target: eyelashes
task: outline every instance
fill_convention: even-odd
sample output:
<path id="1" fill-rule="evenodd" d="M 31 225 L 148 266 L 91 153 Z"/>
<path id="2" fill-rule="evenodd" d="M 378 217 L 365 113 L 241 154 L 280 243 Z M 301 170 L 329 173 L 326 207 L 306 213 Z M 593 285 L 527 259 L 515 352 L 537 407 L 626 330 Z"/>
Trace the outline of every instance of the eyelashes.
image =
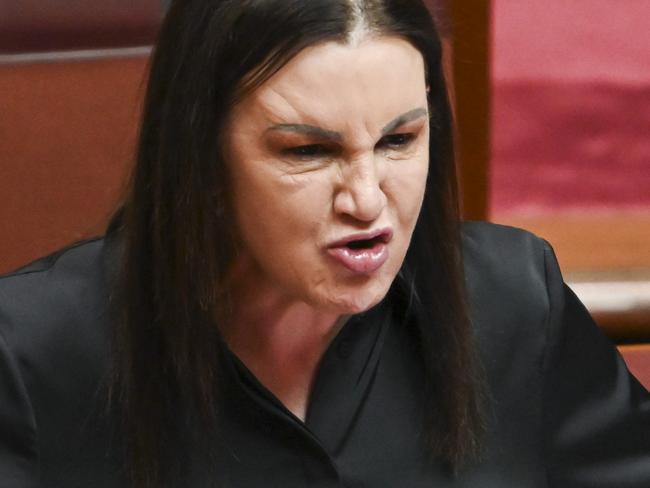
<path id="1" fill-rule="evenodd" d="M 323 144 L 311 144 L 309 145 L 305 145 L 293 147 L 284 150 L 283 152 L 285 155 L 292 156 L 298 158 L 310 159 L 324 156 L 329 155 L 333 153 L 333 148 L 329 148 Z"/>
<path id="2" fill-rule="evenodd" d="M 398 133 L 396 134 L 390 134 L 382 137 L 375 147 L 390 149 L 395 149 L 397 150 L 407 148 L 413 142 L 416 137 L 414 133 Z"/>
<path id="3" fill-rule="evenodd" d="M 326 158 L 339 156 L 342 151 L 341 146 L 334 144 L 319 143 L 315 144 L 309 144 L 286 148 L 281 152 L 286 156 L 301 160 L 309 160 Z M 413 142 L 417 137 L 415 133 L 396 133 L 384 136 L 376 143 L 375 150 L 386 151 L 404 151 L 410 147 Z"/>

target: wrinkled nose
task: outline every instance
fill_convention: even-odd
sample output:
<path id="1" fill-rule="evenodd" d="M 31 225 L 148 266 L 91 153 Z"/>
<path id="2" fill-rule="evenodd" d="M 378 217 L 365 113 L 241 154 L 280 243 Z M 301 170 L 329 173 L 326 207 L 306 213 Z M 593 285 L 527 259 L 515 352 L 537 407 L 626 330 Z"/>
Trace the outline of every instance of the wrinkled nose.
<path id="1" fill-rule="evenodd" d="M 387 198 L 382 188 L 383 178 L 380 170 L 372 157 L 351 164 L 342 170 L 342 181 L 334 199 L 334 210 L 337 214 L 346 215 L 363 222 L 372 222 L 380 216 L 387 203 Z"/>

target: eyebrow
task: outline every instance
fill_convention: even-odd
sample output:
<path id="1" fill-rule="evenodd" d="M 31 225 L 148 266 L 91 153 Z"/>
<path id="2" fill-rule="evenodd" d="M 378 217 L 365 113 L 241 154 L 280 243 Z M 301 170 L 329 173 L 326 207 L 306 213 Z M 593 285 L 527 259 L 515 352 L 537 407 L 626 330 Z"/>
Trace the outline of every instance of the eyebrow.
<path id="1" fill-rule="evenodd" d="M 342 135 L 338 132 L 325 129 L 315 126 L 304 124 L 275 124 L 266 130 L 275 130 L 280 131 L 295 132 L 308 135 L 314 135 L 326 139 L 334 140 L 340 142 L 343 140 Z"/>
<path id="2" fill-rule="evenodd" d="M 420 107 L 409 111 L 397 117 L 390 122 L 385 126 L 383 128 L 381 132 L 382 136 L 388 134 L 402 125 L 424 116 L 428 116 L 428 111 L 425 107 Z"/>
<path id="3" fill-rule="evenodd" d="M 323 138 L 340 142 L 344 139 L 341 133 L 319 127 L 306 124 L 274 124 L 266 130 L 294 132 L 309 135 L 314 135 Z M 418 107 L 398 116 L 382 128 L 381 132 L 382 136 L 391 132 L 402 125 L 414 120 L 423 116 L 427 116 L 428 112 L 426 108 Z"/>

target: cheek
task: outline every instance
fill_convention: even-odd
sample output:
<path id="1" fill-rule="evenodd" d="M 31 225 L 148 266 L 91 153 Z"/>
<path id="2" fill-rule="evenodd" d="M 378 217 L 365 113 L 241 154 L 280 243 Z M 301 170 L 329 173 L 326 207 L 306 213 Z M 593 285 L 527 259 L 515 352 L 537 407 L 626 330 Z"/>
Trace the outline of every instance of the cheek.
<path id="1" fill-rule="evenodd" d="M 428 164 L 423 161 L 411 161 L 401 165 L 397 164 L 392 166 L 384 186 L 384 190 L 393 206 L 393 210 L 401 224 L 406 224 L 414 221 L 417 217 L 419 213 L 426 185 L 427 172 Z"/>
<path id="2" fill-rule="evenodd" d="M 275 181 L 261 201 L 259 211 L 255 219 L 264 214 L 266 220 L 273 220 L 273 226 L 277 231 L 277 238 L 284 242 L 303 247 L 316 244 L 321 236 L 319 235 L 323 224 L 330 220 L 332 188 L 328 181 L 313 175 L 302 175 L 298 176 L 286 176 Z"/>
<path id="3" fill-rule="evenodd" d="M 328 221 L 331 207 L 331 184 L 316 175 L 275 175 L 268 172 L 248 173 L 244 182 L 241 178 L 235 196 L 238 229 L 245 245 L 261 258 L 265 256 L 273 260 L 282 260 L 286 267 L 288 260 L 303 260 L 307 258 L 313 259 L 313 250 L 324 238 L 321 231 L 324 223 Z"/>

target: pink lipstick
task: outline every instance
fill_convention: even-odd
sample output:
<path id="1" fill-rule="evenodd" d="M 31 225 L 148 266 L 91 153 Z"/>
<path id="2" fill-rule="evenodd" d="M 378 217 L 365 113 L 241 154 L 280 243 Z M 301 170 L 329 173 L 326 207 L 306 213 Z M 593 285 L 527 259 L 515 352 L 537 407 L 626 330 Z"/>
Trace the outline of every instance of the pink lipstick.
<path id="1" fill-rule="evenodd" d="M 385 263 L 389 256 L 389 250 L 387 245 L 392 238 L 393 231 L 389 228 L 364 233 L 352 234 L 329 245 L 327 251 L 333 258 L 349 270 L 355 273 L 364 274 L 370 274 L 376 271 Z"/>

